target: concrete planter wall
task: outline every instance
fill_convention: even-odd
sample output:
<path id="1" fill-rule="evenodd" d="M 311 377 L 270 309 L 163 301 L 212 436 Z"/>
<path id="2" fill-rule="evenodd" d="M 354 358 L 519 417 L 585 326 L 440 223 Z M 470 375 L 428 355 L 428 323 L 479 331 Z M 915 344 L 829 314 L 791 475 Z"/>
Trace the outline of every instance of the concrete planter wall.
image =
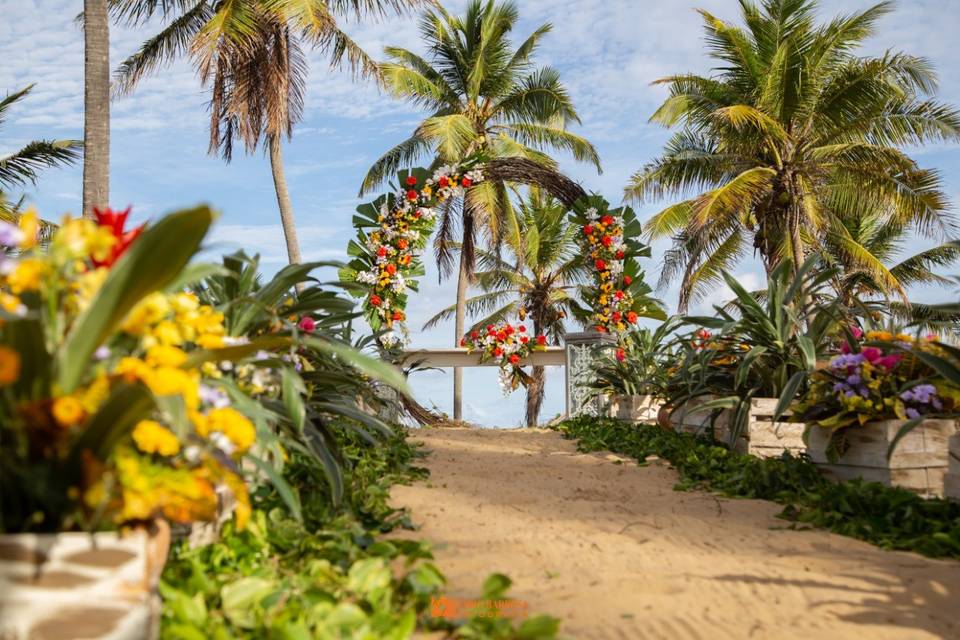
<path id="1" fill-rule="evenodd" d="M 926 420 L 901 439 L 889 460 L 886 456 L 889 446 L 905 421 L 891 420 L 874 422 L 848 429 L 845 435 L 850 448 L 834 463 L 827 461 L 826 450 L 829 440 L 829 431 L 815 426 L 810 429 L 808 454 L 828 477 L 840 480 L 859 478 L 905 488 L 926 497 L 943 496 L 944 478 L 948 464 L 948 440 L 956 434 L 956 423 L 952 420 Z"/>
<path id="2" fill-rule="evenodd" d="M 775 422 L 773 418 L 778 400 L 777 398 L 752 398 L 747 424 L 733 449 L 738 452 L 766 458 L 780 457 L 785 451 L 797 456 L 807 450 L 803 439 L 805 424 L 779 421 Z M 716 439 L 727 444 L 730 439 L 730 422 L 728 421 L 716 431 Z"/>
<path id="3" fill-rule="evenodd" d="M 158 636 L 160 604 L 156 589 L 169 547 L 170 538 L 169 527 L 163 522 L 152 535 L 140 529 L 123 537 L 116 533 L 13 534 L 0 536 L 0 638 L 7 640 L 47 640 L 80 638 L 103 640 L 150 640 Z"/>
<path id="4" fill-rule="evenodd" d="M 960 432 L 948 438 L 948 463 L 947 470 L 944 477 L 944 493 L 946 497 L 960 501 Z"/>
<path id="5" fill-rule="evenodd" d="M 717 396 L 707 395 L 690 399 L 675 410 L 670 417 L 671 424 L 676 431 L 698 435 L 709 435 L 711 427 L 711 417 L 716 409 L 701 409 L 703 405 L 715 399 Z M 715 432 L 721 432 L 729 427 L 731 412 L 727 410 L 721 410 L 714 421 L 713 426 Z"/>
<path id="6" fill-rule="evenodd" d="M 655 423 L 663 402 L 654 396 L 643 395 L 635 396 L 614 396 L 611 401 L 610 412 L 611 417 L 636 424 L 643 423 Z"/>

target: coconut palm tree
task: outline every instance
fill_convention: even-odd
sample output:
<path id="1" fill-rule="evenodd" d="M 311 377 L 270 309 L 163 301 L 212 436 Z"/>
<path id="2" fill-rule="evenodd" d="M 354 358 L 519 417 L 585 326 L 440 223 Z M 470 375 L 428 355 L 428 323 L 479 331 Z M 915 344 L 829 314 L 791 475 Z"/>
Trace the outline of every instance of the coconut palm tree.
<path id="1" fill-rule="evenodd" d="M 82 211 L 85 216 L 92 216 L 94 207 L 109 207 L 110 100 L 109 26 L 108 15 L 109 0 L 84 0 L 83 26 L 84 34 L 84 143 L 85 149 L 82 184 Z"/>
<path id="2" fill-rule="evenodd" d="M 942 241 L 956 230 L 938 172 L 920 167 L 902 148 L 931 142 L 960 140 L 960 112 L 931 98 L 937 79 L 927 59 L 891 51 L 879 57 L 858 57 L 854 50 L 874 32 L 878 20 L 893 9 L 888 1 L 819 25 L 815 20 L 815 0 L 741 0 L 743 27 L 731 25 L 702 10 L 709 52 L 719 65 L 713 76 L 677 75 L 656 81 L 668 87 L 670 95 L 650 119 L 665 126 L 681 126 L 658 157 L 633 176 L 625 191 L 627 198 L 637 200 L 672 196 L 689 197 L 657 214 L 645 226 L 650 238 L 673 237 L 673 248 L 666 254 L 661 286 L 681 275 L 681 310 L 752 249 L 761 257 L 768 273 L 784 258 L 801 265 L 808 253 L 821 250 L 826 242 L 849 245 L 847 252 L 858 270 L 869 270 L 887 294 L 904 295 L 898 284 L 852 245 L 843 221 L 877 211 L 896 224 Z"/>
<path id="3" fill-rule="evenodd" d="M 302 116 L 304 92 L 308 69 L 303 51 L 306 46 L 318 48 L 328 55 L 332 68 L 346 66 L 359 77 L 377 76 L 377 65 L 337 24 L 341 17 L 360 18 L 417 8 L 429 0 L 346 0 L 330 3 L 313 0 L 191 0 L 187 2 L 157 2 L 153 0 L 110 0 L 115 19 L 139 26 L 158 15 L 166 22 L 165 28 L 124 61 L 115 73 L 118 93 L 132 92 L 138 81 L 161 65 L 184 55 L 190 55 L 198 69 L 202 85 L 211 89 L 209 150 L 231 161 L 234 142 L 242 143 L 249 154 L 263 144 L 267 147 L 289 260 L 292 264 L 302 261 L 282 157 L 282 139 L 292 137 L 293 129 Z"/>
<path id="4" fill-rule="evenodd" d="M 588 270 L 580 256 L 576 239 L 577 228 L 569 223 L 566 206 L 535 188 L 531 188 L 527 198 L 519 202 L 517 220 L 520 233 L 507 239 L 505 244 L 512 256 L 511 261 L 494 251 L 478 250 L 477 282 L 484 293 L 465 300 L 466 312 L 472 317 L 483 315 L 470 330 L 497 323 L 516 315 L 532 324 L 533 335 L 546 335 L 551 342 L 558 343 L 565 333 L 564 318 L 585 314 L 575 298 L 577 286 L 585 280 Z M 536 426 L 544 395 L 545 368 L 535 365 L 527 389 L 526 424 Z M 438 312 L 423 328 L 428 329 L 456 314 L 457 304 Z"/>
<path id="5" fill-rule="evenodd" d="M 6 219 L 17 216 L 21 203 L 7 201 L 10 191 L 29 183 L 36 184 L 39 173 L 42 169 L 72 164 L 80 158 L 83 144 L 80 140 L 62 139 L 64 140 L 40 140 L 32 141 L 16 151 L 0 156 L 0 214 Z M 9 95 L 0 100 L 0 125 L 2 125 L 10 108 L 29 94 L 34 85 L 30 85 Z"/>
<path id="6" fill-rule="evenodd" d="M 361 186 L 361 195 L 385 181 L 399 169 L 429 157 L 435 164 L 454 163 L 478 151 L 488 158 L 517 157 L 553 167 L 556 163 L 545 151 L 566 151 L 579 161 L 590 161 L 600 170 L 598 153 L 587 140 L 568 131 L 565 126 L 580 120 L 556 69 L 535 66 L 532 60 L 540 41 L 552 28 L 544 23 L 515 48 L 510 38 L 518 19 L 516 4 L 491 0 L 470 0 L 462 16 L 456 16 L 439 7 L 423 15 L 419 27 L 428 52 L 426 58 L 399 46 L 384 49 L 388 60 L 379 66 L 386 86 L 396 96 L 427 110 L 431 114 L 421 121 L 409 137 L 385 153 L 370 168 Z M 451 204 L 443 210 L 435 246 L 441 279 L 454 273 L 453 245 L 460 247 L 455 325 L 455 340 L 463 335 L 466 292 L 474 271 L 477 234 L 483 232 L 497 247 L 507 233 L 516 235 L 507 187 L 500 181 L 487 180 L 468 192 L 464 202 Z M 454 369 L 454 418 L 461 418 L 461 370 Z M 459 229 L 460 242 L 454 242 Z"/>

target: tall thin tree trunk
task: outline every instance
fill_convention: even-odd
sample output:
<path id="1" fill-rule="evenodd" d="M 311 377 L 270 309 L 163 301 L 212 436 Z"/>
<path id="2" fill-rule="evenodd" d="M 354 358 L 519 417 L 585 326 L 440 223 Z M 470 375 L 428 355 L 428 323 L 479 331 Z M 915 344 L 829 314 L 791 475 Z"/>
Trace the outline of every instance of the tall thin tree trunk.
<path id="1" fill-rule="evenodd" d="M 465 252 L 461 248 L 457 290 L 455 324 L 455 346 L 459 346 L 460 341 L 465 331 L 465 304 L 468 285 L 468 276 Z M 459 367 L 454 367 L 454 376 L 453 415 L 454 420 L 462 420 L 462 380 L 463 370 Z"/>
<path id="2" fill-rule="evenodd" d="M 268 135 L 269 143 L 270 161 L 283 232 L 285 239 L 289 262 L 293 264 L 299 264 L 301 260 L 300 248 L 297 236 L 292 203 L 290 198 L 284 171 L 280 136 Z"/>
<path id="3" fill-rule="evenodd" d="M 109 24 L 108 19 L 108 0 L 84 0 L 84 155 L 82 197 L 82 211 L 84 216 L 92 217 L 94 207 L 105 207 L 109 205 L 110 102 Z"/>
<path id="4" fill-rule="evenodd" d="M 542 366 L 533 366 L 531 375 L 532 380 L 527 387 L 526 418 L 526 423 L 527 427 L 536 427 L 544 398 L 545 390 L 545 368 Z"/>

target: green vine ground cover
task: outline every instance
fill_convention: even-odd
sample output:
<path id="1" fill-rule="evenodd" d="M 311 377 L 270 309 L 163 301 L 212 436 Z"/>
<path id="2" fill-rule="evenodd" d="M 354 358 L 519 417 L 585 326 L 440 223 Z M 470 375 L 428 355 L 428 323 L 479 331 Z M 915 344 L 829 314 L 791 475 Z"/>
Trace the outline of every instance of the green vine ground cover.
<path id="1" fill-rule="evenodd" d="M 425 540 L 382 540 L 382 535 L 398 528 L 412 528 L 407 512 L 388 506 L 389 486 L 425 477 L 427 471 L 414 465 L 420 453 L 406 442 L 405 433 L 399 428 L 394 438 L 375 447 L 343 432 L 347 505 L 334 509 L 323 491 L 303 491 L 303 523 L 291 517 L 279 495 L 269 490 L 254 496 L 255 511 L 245 531 L 237 531 L 228 522 L 218 542 L 191 550 L 184 541 L 174 547 L 162 578 L 163 616 L 162 637 L 190 640 L 245 638 L 398 640 L 410 637 L 415 630 L 441 631 L 449 638 L 532 639 L 556 637 L 560 621 L 548 616 L 538 616 L 514 623 L 507 619 L 478 615 L 466 620 L 452 621 L 430 617 L 431 599 L 440 595 L 446 582 Z M 288 480 L 300 487 L 318 486 L 325 480 L 315 466 L 292 458 L 287 470 Z M 493 600 L 505 598 L 511 580 L 496 573 L 486 580 L 479 598 Z"/>
<path id="2" fill-rule="evenodd" d="M 788 454 L 776 459 L 763 459 L 735 453 L 724 447 L 688 434 L 665 430 L 653 425 L 634 425 L 614 419 L 582 417 L 560 423 L 555 428 L 568 438 L 577 440 L 579 450 L 585 452 L 608 451 L 632 457 L 642 464 L 651 455 L 667 460 L 680 474 L 677 490 L 707 489 L 727 496 L 770 500 L 785 506 L 780 516 L 798 526 L 818 527 L 873 543 L 883 548 L 914 551 L 932 557 L 960 558 L 960 504 L 938 499 L 925 500 L 908 491 L 859 480 L 837 483 L 826 480 L 806 457 L 793 457 Z"/>

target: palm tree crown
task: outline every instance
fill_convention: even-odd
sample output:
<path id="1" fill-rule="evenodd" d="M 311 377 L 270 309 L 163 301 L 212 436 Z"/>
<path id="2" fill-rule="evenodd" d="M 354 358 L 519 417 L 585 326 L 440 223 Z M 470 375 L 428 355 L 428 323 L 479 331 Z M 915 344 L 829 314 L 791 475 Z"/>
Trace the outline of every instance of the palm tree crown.
<path id="1" fill-rule="evenodd" d="M 654 216 L 646 226 L 650 237 L 672 237 L 675 243 L 666 256 L 661 286 L 682 273 L 681 308 L 747 253 L 749 240 L 769 271 L 784 258 L 801 265 L 805 255 L 830 243 L 860 269 L 871 270 L 887 292 L 903 296 L 902 285 L 879 270 L 843 222 L 848 218 L 874 214 L 893 225 L 941 239 L 955 231 L 938 173 L 921 167 L 900 148 L 929 142 L 960 139 L 960 113 L 928 97 L 936 88 L 936 77 L 926 59 L 891 51 L 880 57 L 858 57 L 852 52 L 872 33 L 878 20 L 893 9 L 888 1 L 820 25 L 814 21 L 814 0 L 741 0 L 744 27 L 732 26 L 702 10 L 710 55 L 720 63 L 715 76 L 677 75 L 656 81 L 669 87 L 670 95 L 651 119 L 666 126 L 682 125 L 660 156 L 632 177 L 625 196 L 634 199 L 694 195 Z"/>

